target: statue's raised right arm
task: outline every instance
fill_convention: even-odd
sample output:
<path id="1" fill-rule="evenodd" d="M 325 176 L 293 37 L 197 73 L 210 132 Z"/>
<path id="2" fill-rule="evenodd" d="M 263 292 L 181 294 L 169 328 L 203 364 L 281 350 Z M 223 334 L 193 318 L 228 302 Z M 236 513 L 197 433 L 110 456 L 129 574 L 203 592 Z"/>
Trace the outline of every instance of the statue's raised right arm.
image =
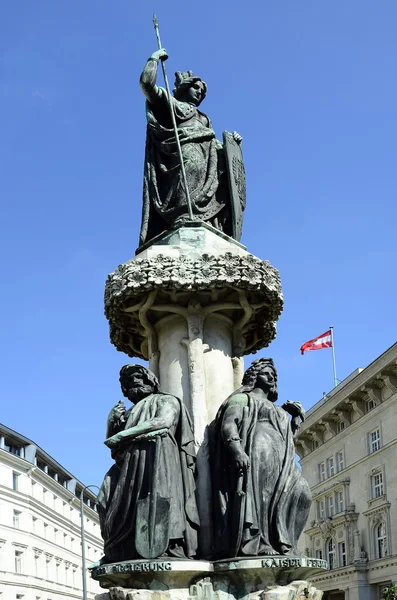
<path id="1" fill-rule="evenodd" d="M 142 72 L 140 79 L 140 86 L 148 102 L 155 105 L 162 99 L 163 91 L 156 84 L 157 72 L 159 60 L 167 60 L 168 55 L 165 49 L 161 49 L 154 52 L 148 60 Z"/>

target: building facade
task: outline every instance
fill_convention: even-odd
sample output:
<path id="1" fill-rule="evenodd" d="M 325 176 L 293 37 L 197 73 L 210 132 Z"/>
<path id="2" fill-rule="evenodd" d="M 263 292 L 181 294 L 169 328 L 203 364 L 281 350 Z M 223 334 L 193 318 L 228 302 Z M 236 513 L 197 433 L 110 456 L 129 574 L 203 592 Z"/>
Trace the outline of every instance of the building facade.
<path id="1" fill-rule="evenodd" d="M 87 566 L 102 556 L 102 542 L 95 502 L 95 494 L 87 489 L 57 462 L 32 441 L 0 424 L 0 600 L 58 600 L 63 597 L 82 599 L 82 553 L 80 527 L 80 497 L 83 489 L 85 545 Z M 98 585 L 87 574 L 87 596 L 92 599 L 100 590 Z"/>
<path id="2" fill-rule="evenodd" d="M 325 600 L 380 600 L 384 587 L 397 578 L 397 342 L 366 368 L 357 370 L 309 410 L 296 439 L 296 448 L 301 460 L 302 471 L 312 490 L 313 501 L 306 529 L 301 539 L 301 548 L 310 555 L 328 560 L 330 571 L 313 578 L 313 584 L 324 592 Z"/>

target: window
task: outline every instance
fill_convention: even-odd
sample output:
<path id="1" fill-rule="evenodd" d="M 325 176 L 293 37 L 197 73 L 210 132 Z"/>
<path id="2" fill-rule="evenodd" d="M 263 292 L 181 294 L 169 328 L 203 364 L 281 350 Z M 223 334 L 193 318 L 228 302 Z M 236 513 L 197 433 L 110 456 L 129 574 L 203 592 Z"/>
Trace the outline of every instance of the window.
<path id="1" fill-rule="evenodd" d="M 14 491 L 18 491 L 19 487 L 19 474 L 13 471 L 12 474 L 12 487 Z"/>
<path id="2" fill-rule="evenodd" d="M 325 463 L 323 462 L 318 465 L 319 475 L 319 481 L 321 482 L 325 480 L 326 479 L 325 472 Z"/>
<path id="3" fill-rule="evenodd" d="M 323 554 L 322 550 L 316 550 L 316 559 L 318 559 L 322 560 L 323 558 Z"/>
<path id="4" fill-rule="evenodd" d="M 380 431 L 381 430 L 377 429 L 369 433 L 369 447 L 370 453 L 376 452 L 376 451 L 380 449 Z"/>
<path id="5" fill-rule="evenodd" d="M 343 491 L 337 491 L 335 494 L 335 500 L 336 508 L 336 512 L 339 513 L 343 512 L 344 508 Z"/>
<path id="6" fill-rule="evenodd" d="M 387 542 L 386 527 L 384 521 L 375 527 L 375 546 L 376 558 L 382 558 L 387 556 Z"/>
<path id="7" fill-rule="evenodd" d="M 383 474 L 384 473 L 381 472 L 374 474 L 371 479 L 372 481 L 372 498 L 377 498 L 381 497 L 384 493 L 383 480 Z"/>
<path id="8" fill-rule="evenodd" d="M 372 400 L 369 400 L 366 405 L 366 411 L 367 413 L 374 409 L 377 405 L 376 401 Z"/>
<path id="9" fill-rule="evenodd" d="M 326 554 L 329 567 L 330 570 L 335 568 L 335 547 L 332 538 L 331 538 L 327 540 L 326 545 Z"/>
<path id="10" fill-rule="evenodd" d="M 32 525 L 33 533 L 36 534 L 37 534 L 37 523 L 38 519 L 34 517 L 32 519 Z"/>
<path id="11" fill-rule="evenodd" d="M 337 423 L 337 432 L 339 433 L 345 429 L 345 422 L 343 421 L 341 421 Z"/>
<path id="12" fill-rule="evenodd" d="M 317 501 L 317 516 L 319 520 L 320 520 L 325 518 L 325 505 L 324 500 L 321 500 Z"/>
<path id="13" fill-rule="evenodd" d="M 16 443 L 11 439 L 9 438 L 5 438 L 4 443 L 4 450 L 5 450 L 17 456 L 24 457 L 24 448 Z"/>
<path id="14" fill-rule="evenodd" d="M 331 496 L 327 496 L 327 515 L 328 517 L 332 517 L 334 514 L 334 499 L 332 495 Z"/>
<path id="15" fill-rule="evenodd" d="M 45 522 L 43 526 L 44 528 L 44 537 L 48 539 L 48 526 Z"/>
<path id="16" fill-rule="evenodd" d="M 15 573 L 21 573 L 22 571 L 22 558 L 23 552 L 21 551 L 16 550 L 15 553 Z"/>
<path id="17" fill-rule="evenodd" d="M 13 511 L 13 527 L 19 529 L 20 523 L 19 519 L 21 512 L 14 510 Z"/>
<path id="18" fill-rule="evenodd" d="M 344 468 L 344 456 L 342 451 L 336 453 L 337 472 L 341 472 Z"/>
<path id="19" fill-rule="evenodd" d="M 334 459 L 335 458 L 331 457 L 327 459 L 327 471 L 328 477 L 332 477 L 335 473 L 334 463 Z"/>
<path id="20" fill-rule="evenodd" d="M 345 542 L 342 542 L 338 543 L 338 553 L 339 567 L 347 566 L 345 565 L 347 564 L 346 557 L 346 546 Z"/>
<path id="21" fill-rule="evenodd" d="M 317 440 L 313 440 L 312 443 L 312 449 L 313 451 L 317 449 L 319 446 L 319 442 Z"/>

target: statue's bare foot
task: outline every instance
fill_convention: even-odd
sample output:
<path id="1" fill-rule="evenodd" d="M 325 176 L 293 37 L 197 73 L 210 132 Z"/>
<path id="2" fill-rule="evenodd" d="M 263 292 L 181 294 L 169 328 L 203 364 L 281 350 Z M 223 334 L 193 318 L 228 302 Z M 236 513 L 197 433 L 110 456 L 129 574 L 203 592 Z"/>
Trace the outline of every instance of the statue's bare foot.
<path id="1" fill-rule="evenodd" d="M 266 546 L 262 546 L 260 553 L 261 556 L 273 556 L 278 555 L 278 551 L 277 553 L 270 545 L 264 545 Z"/>

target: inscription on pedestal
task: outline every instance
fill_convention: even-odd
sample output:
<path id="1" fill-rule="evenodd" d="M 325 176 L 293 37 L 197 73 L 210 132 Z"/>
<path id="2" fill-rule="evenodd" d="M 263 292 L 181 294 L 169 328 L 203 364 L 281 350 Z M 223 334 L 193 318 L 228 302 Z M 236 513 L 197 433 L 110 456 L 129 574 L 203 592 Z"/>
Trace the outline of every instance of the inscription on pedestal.
<path id="1" fill-rule="evenodd" d="M 126 562 L 98 567 L 92 570 L 92 575 L 95 576 L 120 573 L 141 572 L 151 572 L 168 571 L 172 570 L 171 562 L 157 562 Z"/>
<path id="2" fill-rule="evenodd" d="M 328 569 L 327 561 L 323 560 L 303 557 L 297 558 L 289 557 L 281 558 L 276 557 L 272 558 L 262 559 L 262 568 L 287 567 L 306 567 L 321 568 Z"/>

